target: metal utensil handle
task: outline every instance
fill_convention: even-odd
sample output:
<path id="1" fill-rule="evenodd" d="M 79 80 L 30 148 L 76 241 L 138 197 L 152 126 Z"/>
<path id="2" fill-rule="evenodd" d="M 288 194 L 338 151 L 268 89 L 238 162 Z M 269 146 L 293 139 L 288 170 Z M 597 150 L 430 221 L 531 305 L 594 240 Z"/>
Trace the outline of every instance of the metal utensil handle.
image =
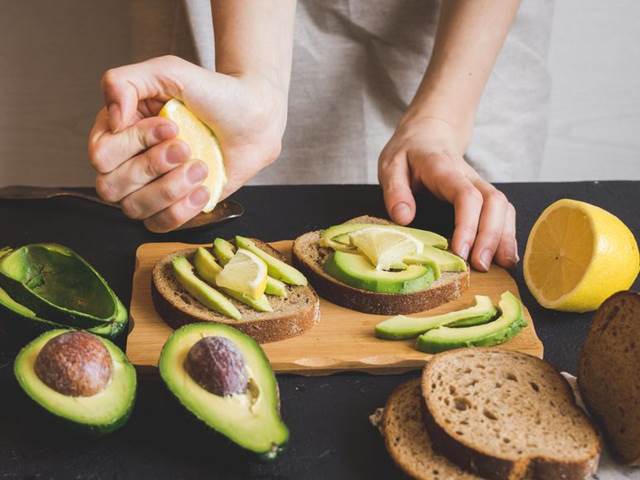
<path id="1" fill-rule="evenodd" d="M 65 196 L 83 199 L 89 201 L 114 208 L 119 208 L 119 205 L 102 200 L 95 194 L 71 188 L 48 187 L 26 186 L 8 186 L 0 189 L 0 199 L 20 200 L 33 199 L 46 199 Z"/>

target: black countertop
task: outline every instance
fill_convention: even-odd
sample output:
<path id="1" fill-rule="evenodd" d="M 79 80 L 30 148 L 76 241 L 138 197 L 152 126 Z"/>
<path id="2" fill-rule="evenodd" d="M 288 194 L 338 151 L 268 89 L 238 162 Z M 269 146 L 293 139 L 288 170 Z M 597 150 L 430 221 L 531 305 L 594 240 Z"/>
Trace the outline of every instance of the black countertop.
<path id="1" fill-rule="evenodd" d="M 139 377 L 138 398 L 134 413 L 125 428 L 103 438 L 91 439 L 75 436 L 51 427 L 27 405 L 11 374 L 12 360 L 18 345 L 0 331 L 0 479 L 19 478 L 57 479 L 80 478 L 239 478 L 402 478 L 386 454 L 381 437 L 368 421 L 368 415 L 383 404 L 394 387 L 419 373 L 383 376 L 352 373 L 312 378 L 290 375 L 279 375 L 283 417 L 292 432 L 288 451 L 273 463 L 262 463 L 216 437 L 185 414 L 156 377 Z M 142 243 L 152 241 L 210 242 L 213 236 L 252 235 L 268 241 L 293 238 L 306 231 L 321 228 L 361 214 L 385 215 L 381 192 L 377 186 L 292 186 L 246 187 L 234 196 L 248 210 L 242 218 L 208 230 L 152 235 L 140 225 L 120 217 L 116 211 L 70 199 L 24 202 L 0 202 L 1 245 L 16 245 L 45 241 L 58 242 L 73 248 L 90 261 L 106 277 L 125 304 L 129 304 L 135 249 Z M 566 197 L 592 202 L 619 216 L 640 239 L 640 182 L 584 182 L 572 183 L 498 184 L 518 210 L 518 237 L 521 255 L 531 226 L 542 210 L 551 202 Z M 545 358 L 561 369 L 575 373 L 578 352 L 590 323 L 591 314 L 567 314 L 545 310 L 536 304 L 523 282 L 520 266 L 513 272 L 545 347 Z M 453 208 L 426 195 L 418 197 L 418 215 L 413 225 L 450 235 L 453 223 Z"/>

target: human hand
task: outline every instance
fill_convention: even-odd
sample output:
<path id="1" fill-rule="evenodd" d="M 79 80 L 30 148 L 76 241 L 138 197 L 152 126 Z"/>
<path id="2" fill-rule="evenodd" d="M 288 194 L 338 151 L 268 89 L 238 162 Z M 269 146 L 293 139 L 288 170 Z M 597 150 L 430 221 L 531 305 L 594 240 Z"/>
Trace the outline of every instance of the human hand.
<path id="1" fill-rule="evenodd" d="M 178 98 L 216 133 L 223 153 L 228 180 L 221 198 L 226 198 L 279 156 L 286 119 L 286 91 L 264 76 L 232 76 L 209 71 L 176 57 L 166 55 L 140 63 L 108 70 L 102 78 L 105 106 L 98 114 L 89 137 L 89 156 L 91 164 L 97 172 L 95 188 L 102 199 L 112 202 L 119 202 L 124 213 L 131 218 L 143 220 L 149 231 L 164 232 L 177 228 L 200 212 L 209 199 L 209 191 L 202 183 L 208 174 L 206 163 L 197 159 L 191 159 L 188 145 L 175 138 L 179 130 L 172 121 L 157 116 L 164 103 L 173 97 Z"/>
<path id="2" fill-rule="evenodd" d="M 473 268 L 487 272 L 493 259 L 500 265 L 506 268 L 512 267 L 519 261 L 515 229 L 515 209 L 502 192 L 481 178 L 462 156 L 466 143 L 449 123 L 439 119 L 422 117 L 403 121 L 383 150 L 379 159 L 379 180 L 383 189 L 386 208 L 394 222 L 404 225 L 410 223 L 415 216 L 416 207 L 413 191 L 424 186 L 436 196 L 453 204 L 455 211 L 455 228 L 450 248 L 458 255 L 469 260 Z"/>

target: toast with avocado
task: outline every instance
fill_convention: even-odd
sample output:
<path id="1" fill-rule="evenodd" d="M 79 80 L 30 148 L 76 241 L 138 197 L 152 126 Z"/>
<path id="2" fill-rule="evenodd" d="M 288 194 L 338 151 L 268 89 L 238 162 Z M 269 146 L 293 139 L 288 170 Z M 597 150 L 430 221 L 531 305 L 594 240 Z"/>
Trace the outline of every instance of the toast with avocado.
<path id="1" fill-rule="evenodd" d="M 258 240 L 238 236 L 232 241 L 215 239 L 211 249 L 202 247 L 187 249 L 172 253 L 158 261 L 152 272 L 152 297 L 155 308 L 164 321 L 174 328 L 197 322 L 213 322 L 231 325 L 262 343 L 277 341 L 302 334 L 319 321 L 319 299 L 302 274 L 286 262 L 282 255 L 267 244 Z"/>
<path id="2" fill-rule="evenodd" d="M 448 244 L 447 239 L 433 232 L 396 225 L 384 219 L 367 216 L 362 216 L 324 230 L 308 232 L 295 240 L 293 247 L 293 264 L 304 273 L 320 295 L 339 305 L 366 313 L 383 314 L 408 314 L 430 309 L 459 297 L 469 284 L 469 270 L 465 261 L 447 250 Z"/>

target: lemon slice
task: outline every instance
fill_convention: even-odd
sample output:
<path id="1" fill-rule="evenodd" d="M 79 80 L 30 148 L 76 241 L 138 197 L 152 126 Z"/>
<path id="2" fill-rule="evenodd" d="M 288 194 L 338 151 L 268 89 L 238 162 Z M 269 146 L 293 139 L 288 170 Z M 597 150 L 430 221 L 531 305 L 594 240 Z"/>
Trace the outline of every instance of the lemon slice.
<path id="1" fill-rule="evenodd" d="M 350 242 L 379 270 L 388 270 L 393 266 L 401 264 L 404 257 L 422 252 L 424 244 L 414 237 L 404 232 L 387 228 L 379 227 L 369 227 L 357 231 L 350 234 Z"/>
<path id="2" fill-rule="evenodd" d="M 547 207 L 535 223 L 529 236 L 524 257 L 524 277 L 528 287 L 539 303 L 544 307 L 557 310 L 580 312 L 595 310 L 604 300 L 617 291 L 628 289 L 637 277 L 640 266 L 640 260 L 637 243 L 631 231 L 620 219 L 605 210 L 587 203 L 563 198 Z"/>
<path id="3" fill-rule="evenodd" d="M 189 145 L 192 159 L 198 159 L 204 161 L 208 166 L 208 176 L 203 183 L 210 190 L 210 197 L 202 212 L 209 212 L 213 210 L 220 199 L 224 187 L 227 181 L 223 157 L 219 142 L 212 130 L 192 113 L 183 103 L 176 99 L 170 99 L 163 107 L 159 113 L 160 117 L 169 119 L 176 123 L 179 129 L 178 138 Z"/>
<path id="4" fill-rule="evenodd" d="M 257 299 L 264 294 L 267 282 L 267 266 L 262 260 L 250 251 L 243 249 L 238 249 L 235 254 L 216 277 L 215 282 L 219 287 L 223 287 L 243 295 L 246 295 L 253 299 Z"/>

